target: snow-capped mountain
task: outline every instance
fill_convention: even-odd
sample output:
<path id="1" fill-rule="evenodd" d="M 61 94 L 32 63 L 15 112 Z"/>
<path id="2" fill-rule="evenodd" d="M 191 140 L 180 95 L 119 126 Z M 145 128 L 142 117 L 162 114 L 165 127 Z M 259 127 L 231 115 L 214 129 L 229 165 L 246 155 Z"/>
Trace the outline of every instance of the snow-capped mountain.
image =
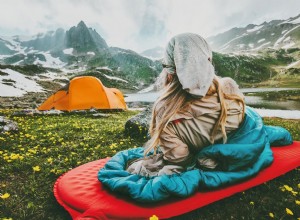
<path id="1" fill-rule="evenodd" d="M 223 53 L 238 52 L 255 52 L 266 48 L 279 49 L 285 49 L 297 47 L 300 48 L 300 13 L 298 16 L 290 18 L 286 20 L 273 20 L 269 22 L 265 22 L 259 25 L 251 24 L 245 27 L 239 28 L 234 28 L 222 33 L 207 39 L 214 51 Z"/>
<path id="2" fill-rule="evenodd" d="M 91 28 L 88 28 L 82 20 L 75 28 L 75 26 L 66 31 L 59 29 L 42 34 L 40 34 L 30 37 L 15 36 L 11 37 L 4 37 L 0 36 L 0 62 L 4 64 L 11 64 L 15 65 L 26 64 L 39 64 L 45 67 L 60 68 L 77 63 L 76 55 L 91 57 L 108 48 L 108 46 L 105 41 L 96 31 Z"/>
<path id="3" fill-rule="evenodd" d="M 118 88 L 125 91 L 140 90 L 152 85 L 162 68 L 160 60 L 163 56 L 164 48 L 156 47 L 139 54 L 131 50 L 109 46 L 103 38 L 94 30 L 86 26 L 83 21 L 78 24 L 66 31 L 61 29 L 29 37 L 22 36 L 0 37 L 0 102 L 6 97 L 18 97 L 37 92 L 44 92 L 51 93 L 58 89 L 72 77 L 82 75 L 91 75 L 99 78 L 105 86 Z M 299 84 L 300 46 L 300 15 L 286 20 L 276 20 L 258 25 L 251 24 L 244 28 L 235 28 L 208 39 L 215 51 L 213 61 L 217 75 L 228 76 L 234 78 L 241 86 L 249 86 L 270 81 L 279 76 L 291 87 L 295 84 Z M 242 54 L 224 54 L 224 53 L 236 52 Z M 36 99 L 36 95 L 32 94 L 32 100 Z"/>
<path id="4" fill-rule="evenodd" d="M 44 67 L 72 70 L 87 70 L 91 68 L 102 67 L 106 66 L 112 70 L 114 75 L 119 76 L 125 80 L 131 81 L 141 85 L 146 85 L 155 78 L 161 69 L 160 63 L 140 55 L 132 50 L 125 50 L 121 48 L 113 47 L 109 47 L 104 39 L 93 29 L 88 27 L 82 20 L 78 25 L 73 27 L 66 31 L 59 29 L 42 34 L 30 37 L 17 36 L 9 37 L 0 37 L 0 64 L 5 65 L 40 65 Z"/>

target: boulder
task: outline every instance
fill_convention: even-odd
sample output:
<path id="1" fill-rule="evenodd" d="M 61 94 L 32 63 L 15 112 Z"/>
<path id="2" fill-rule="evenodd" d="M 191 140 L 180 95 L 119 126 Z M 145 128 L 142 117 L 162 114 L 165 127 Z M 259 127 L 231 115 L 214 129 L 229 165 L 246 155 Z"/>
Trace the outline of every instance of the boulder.
<path id="1" fill-rule="evenodd" d="M 0 133 L 11 131 L 16 131 L 18 130 L 18 126 L 17 123 L 11 120 L 9 120 L 5 118 L 2 116 L 0 116 Z"/>
<path id="2" fill-rule="evenodd" d="M 151 119 L 152 105 L 151 105 L 146 108 L 146 109 L 128 120 L 125 124 L 125 133 L 130 136 L 133 137 L 143 137 L 148 135 L 148 132 Z"/>

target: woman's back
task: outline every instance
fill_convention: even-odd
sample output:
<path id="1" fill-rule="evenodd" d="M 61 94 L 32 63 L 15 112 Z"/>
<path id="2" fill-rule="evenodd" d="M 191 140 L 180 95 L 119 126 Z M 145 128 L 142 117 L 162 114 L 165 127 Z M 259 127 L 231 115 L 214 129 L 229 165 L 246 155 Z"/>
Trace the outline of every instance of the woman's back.
<path id="1" fill-rule="evenodd" d="M 160 135 L 160 149 L 163 153 L 166 160 L 176 163 L 186 161 L 190 155 L 191 152 L 196 152 L 200 150 L 204 147 L 213 144 L 214 141 L 220 141 L 223 137 L 223 133 L 221 127 L 217 128 L 216 133 L 212 137 L 212 133 L 215 125 L 220 117 L 221 111 L 221 103 L 217 93 L 216 92 L 201 98 L 191 100 L 183 109 L 171 117 L 170 121 Z M 243 119 L 244 107 L 241 103 L 236 100 L 225 98 L 230 95 L 243 97 L 243 96 L 234 80 L 227 78 L 219 78 L 221 88 L 225 95 L 224 101 L 227 109 L 226 113 L 225 130 L 226 134 L 238 128 Z M 156 122 L 158 124 L 162 114 L 157 113 Z M 165 104 L 162 102 L 158 104 L 159 111 L 164 111 L 159 106 Z"/>

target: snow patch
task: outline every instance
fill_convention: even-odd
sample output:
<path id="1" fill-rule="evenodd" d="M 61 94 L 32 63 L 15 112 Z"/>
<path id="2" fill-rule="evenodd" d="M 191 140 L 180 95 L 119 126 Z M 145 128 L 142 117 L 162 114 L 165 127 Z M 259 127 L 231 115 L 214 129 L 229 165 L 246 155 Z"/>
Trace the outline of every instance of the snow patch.
<path id="1" fill-rule="evenodd" d="M 289 22 L 289 23 L 296 24 L 300 23 L 300 17 L 298 17 L 298 18 Z"/>
<path id="2" fill-rule="evenodd" d="M 274 47 L 277 47 L 279 44 L 280 43 L 284 40 L 282 39 L 286 39 L 284 38 L 291 32 L 297 28 L 300 27 L 300 25 L 297 26 L 286 32 L 285 33 L 282 37 L 281 37 L 275 42 Z"/>
<path id="3" fill-rule="evenodd" d="M 300 60 L 297 61 L 290 64 L 286 67 L 287 69 L 297 65 L 299 63 L 300 65 Z"/>
<path id="4" fill-rule="evenodd" d="M 229 43 L 227 46 L 226 44 L 226 46 L 221 48 L 220 51 L 226 50 L 226 49 L 230 47 Z"/>
<path id="5" fill-rule="evenodd" d="M 265 41 L 265 38 L 263 38 L 259 40 L 256 42 L 259 43 Z"/>
<path id="6" fill-rule="evenodd" d="M 282 49 L 287 49 L 295 45 L 295 42 L 292 42 L 283 46 L 282 45 Z"/>
<path id="7" fill-rule="evenodd" d="M 127 83 L 129 82 L 127 81 L 117 77 L 111 76 L 109 76 L 105 74 L 103 74 L 106 78 L 114 80 L 121 81 Z"/>
<path id="8" fill-rule="evenodd" d="M 25 54 L 26 52 L 24 51 L 28 48 L 26 47 L 21 47 L 21 43 L 19 41 L 19 36 L 15 36 L 11 37 L 1 36 L 2 39 L 6 41 L 6 46 L 11 50 L 16 51 L 16 52 Z"/>
<path id="9" fill-rule="evenodd" d="M 1 71 L 6 73 L 9 75 L 5 76 L 0 76 L 0 96 L 4 97 L 21 96 L 28 92 L 42 92 L 43 90 L 44 89 L 33 80 L 29 79 L 22 74 L 16 71 L 9 69 L 2 69 Z M 16 82 L 12 82 L 13 86 L 11 86 L 3 84 L 3 79 L 12 80 Z"/>
<path id="10" fill-rule="evenodd" d="M 30 49 L 30 51 L 28 51 L 28 54 L 39 53 L 39 51 L 38 50 L 34 50 L 32 47 L 28 49 Z"/>
<path id="11" fill-rule="evenodd" d="M 64 49 L 63 52 L 63 53 L 68 55 L 72 55 L 74 50 L 73 48 L 66 48 L 68 49 Z"/>
<path id="12" fill-rule="evenodd" d="M 90 51 L 86 53 L 88 54 L 86 55 L 90 55 L 95 56 L 95 52 Z"/>
<path id="13" fill-rule="evenodd" d="M 249 43 L 248 45 L 251 49 L 252 47 L 253 49 L 254 45 L 253 43 Z"/>
<path id="14" fill-rule="evenodd" d="M 230 46 L 230 43 L 234 41 L 247 35 L 249 34 L 245 33 L 244 34 L 233 39 L 226 43 L 222 46 L 221 46 L 219 51 L 222 51 L 226 49 Z"/>
<path id="15" fill-rule="evenodd" d="M 60 80 L 64 80 L 69 81 L 69 78 L 66 77 L 66 73 L 63 73 L 59 72 L 61 73 L 51 72 L 46 72 L 48 73 L 44 73 L 37 75 L 39 76 L 35 76 L 32 78 L 40 81 L 47 81 Z M 66 83 L 58 82 L 56 82 L 62 86 L 65 86 Z M 44 78 L 40 78 L 40 76 L 46 77 Z"/>
<path id="16" fill-rule="evenodd" d="M 40 59 L 34 61 L 34 64 L 40 64 L 44 66 L 44 67 L 57 68 L 61 68 L 67 65 L 66 63 L 62 62 L 59 58 L 55 58 L 51 56 L 50 52 L 49 51 L 47 52 L 42 52 L 39 54 L 43 54 L 45 56 L 46 60 L 47 61 L 43 61 L 39 60 Z"/>
<path id="17" fill-rule="evenodd" d="M 15 65 L 21 65 L 22 64 L 24 60 L 19 60 L 21 61 L 18 61 L 12 64 Z"/>
<path id="18" fill-rule="evenodd" d="M 267 42 L 255 48 L 251 49 L 252 50 L 258 50 L 271 43 L 272 42 Z"/>
<path id="19" fill-rule="evenodd" d="M 8 58 L 6 57 L 10 57 L 10 55 L 0 55 L 0 60 L 3 59 Z"/>
<path id="20" fill-rule="evenodd" d="M 280 33 L 283 34 L 289 30 L 285 30 Z"/>
<path id="21" fill-rule="evenodd" d="M 289 41 L 291 39 L 289 35 L 288 37 L 283 40 L 283 42 Z"/>
<path id="22" fill-rule="evenodd" d="M 52 80 L 57 79 L 70 80 L 65 76 L 63 75 L 65 74 L 53 72 L 48 72 L 46 73 L 39 74 L 39 75 L 52 79 Z"/>
<path id="23" fill-rule="evenodd" d="M 300 17 L 297 18 L 293 20 L 291 19 L 289 19 L 277 25 L 286 24 L 284 23 L 298 24 L 300 23 Z"/>
<path id="24" fill-rule="evenodd" d="M 114 70 L 111 69 L 107 66 L 103 67 L 97 67 L 96 70 L 107 70 L 112 72 Z"/>

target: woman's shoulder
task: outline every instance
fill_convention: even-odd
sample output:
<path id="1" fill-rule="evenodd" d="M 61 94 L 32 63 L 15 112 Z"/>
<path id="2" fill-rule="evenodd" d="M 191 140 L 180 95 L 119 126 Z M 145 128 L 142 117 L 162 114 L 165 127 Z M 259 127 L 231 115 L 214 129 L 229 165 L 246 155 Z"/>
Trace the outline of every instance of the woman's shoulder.
<path id="1" fill-rule="evenodd" d="M 239 88 L 239 87 L 235 80 L 231 79 L 233 78 L 228 77 L 220 78 L 219 76 L 219 82 L 223 92 L 226 94 L 235 95 L 240 95 L 244 96 L 243 95 L 240 89 Z"/>

